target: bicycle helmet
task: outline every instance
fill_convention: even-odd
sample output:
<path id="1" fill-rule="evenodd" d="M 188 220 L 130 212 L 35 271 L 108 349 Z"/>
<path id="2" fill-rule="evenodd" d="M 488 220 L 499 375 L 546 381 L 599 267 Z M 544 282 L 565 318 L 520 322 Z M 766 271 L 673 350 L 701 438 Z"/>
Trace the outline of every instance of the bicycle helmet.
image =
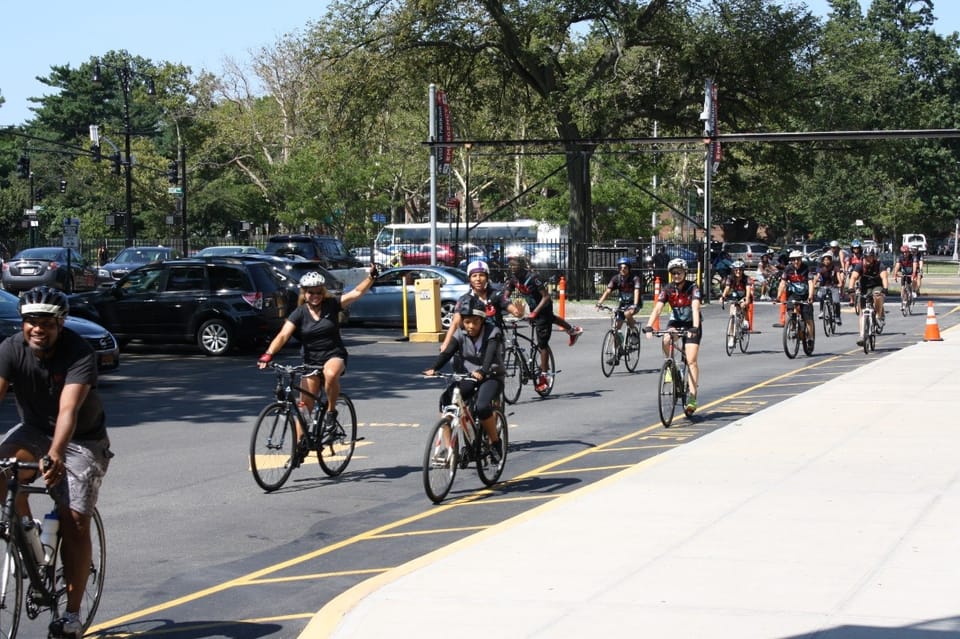
<path id="1" fill-rule="evenodd" d="M 833 255 L 831 252 L 827 252 L 822 255 L 820 259 L 821 263 L 822 263 L 826 260 L 833 261 Z"/>
<path id="2" fill-rule="evenodd" d="M 487 316 L 487 303 L 472 295 L 460 310 L 461 316 L 474 316 L 484 318 Z"/>
<path id="3" fill-rule="evenodd" d="M 862 244 L 861 244 L 860 240 L 856 239 L 850 242 L 851 249 L 859 248 L 862 248 Z"/>
<path id="4" fill-rule="evenodd" d="M 909 245 L 905 244 L 900 247 L 900 251 L 903 253 L 909 253 L 911 249 Z"/>
<path id="5" fill-rule="evenodd" d="M 682 270 L 686 273 L 687 267 L 686 262 L 681 258 L 675 258 L 670 260 L 667 267 L 668 273 L 678 269 Z"/>
<path id="6" fill-rule="evenodd" d="M 741 269 L 741 270 L 745 268 L 745 263 L 741 260 L 735 260 L 731 265 L 731 269 Z"/>
<path id="7" fill-rule="evenodd" d="M 803 259 L 804 256 L 802 252 L 798 250 L 794 250 L 789 253 L 788 258 L 788 259 L 792 260 L 795 259 Z"/>
<path id="8" fill-rule="evenodd" d="M 623 256 L 618 259 L 616 265 L 617 263 L 618 268 L 623 265 L 632 266 L 632 261 L 629 257 Z"/>
<path id="9" fill-rule="evenodd" d="M 64 318 L 69 312 L 69 303 L 65 294 L 58 289 L 46 286 L 37 286 L 21 294 L 19 302 L 19 311 L 21 315 L 43 315 Z"/>
<path id="10" fill-rule="evenodd" d="M 325 286 L 325 279 L 323 275 L 316 271 L 312 271 L 303 275 L 300 280 L 299 283 L 300 288 L 309 288 L 321 286 Z"/>
<path id="11" fill-rule="evenodd" d="M 483 273 L 489 275 L 490 270 L 486 262 L 480 260 L 476 260 L 469 263 L 467 270 L 469 276 L 475 273 Z"/>
<path id="12" fill-rule="evenodd" d="M 839 246 L 839 242 L 836 240 L 834 240 L 829 243 L 830 248 L 838 248 Z"/>

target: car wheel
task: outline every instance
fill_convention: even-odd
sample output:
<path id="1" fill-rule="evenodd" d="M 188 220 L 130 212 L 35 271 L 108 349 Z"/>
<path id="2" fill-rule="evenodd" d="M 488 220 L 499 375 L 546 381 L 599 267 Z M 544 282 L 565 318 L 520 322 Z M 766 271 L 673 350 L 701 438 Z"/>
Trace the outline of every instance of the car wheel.
<path id="1" fill-rule="evenodd" d="M 234 340 L 232 328 L 223 319 L 211 319 L 203 323 L 200 327 L 197 333 L 197 343 L 206 355 L 218 356 L 226 354 L 232 348 Z"/>
<path id="2" fill-rule="evenodd" d="M 452 322 L 456 305 L 456 301 L 450 300 L 441 301 L 440 316 L 440 322 L 441 326 L 444 331 L 448 330 Z"/>

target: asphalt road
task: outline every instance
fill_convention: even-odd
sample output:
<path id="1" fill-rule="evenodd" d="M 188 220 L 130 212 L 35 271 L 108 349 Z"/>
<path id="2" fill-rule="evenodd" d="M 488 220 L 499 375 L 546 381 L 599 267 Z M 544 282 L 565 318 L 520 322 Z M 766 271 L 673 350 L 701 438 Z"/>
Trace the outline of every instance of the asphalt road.
<path id="1" fill-rule="evenodd" d="M 399 330 L 351 328 L 345 331 L 351 356 L 344 387 L 356 404 L 362 437 L 350 466 L 339 479 L 326 479 L 314 461 L 295 471 L 285 488 L 267 495 L 256 486 L 247 469 L 248 441 L 257 413 L 272 397 L 273 376 L 254 367 L 255 355 L 207 358 L 188 348 L 134 346 L 124 353 L 120 371 L 101 379 L 116 456 L 101 495 L 109 556 L 105 592 L 93 636 L 116 637 L 132 633 L 173 637 L 296 637 L 316 610 L 335 595 L 359 581 L 718 428 L 923 338 L 926 298 L 915 316 L 904 319 L 890 303 L 887 328 L 870 356 L 855 346 L 855 315 L 846 311 L 840 336 L 818 339 L 814 356 L 788 360 L 783 353 L 775 306 L 758 305 L 749 353 L 725 356 L 720 336 L 725 322 L 716 303 L 706 308 L 699 411 L 691 421 L 680 416 L 669 431 L 660 427 L 656 403 L 656 378 L 662 359 L 655 343 L 645 341 L 638 371 L 632 374 L 619 367 L 610 379 L 600 374 L 600 341 L 608 325 L 605 316 L 580 307 L 586 331 L 577 346 L 568 349 L 564 335 L 553 338 L 560 373 L 552 397 L 536 400 L 529 385 L 509 413 L 511 441 L 504 483 L 485 491 L 472 468 L 461 472 L 446 503 L 433 506 L 422 491 L 421 459 L 428 428 L 434 423 L 441 384 L 416 375 L 430 364 L 438 346 L 398 341 Z M 941 330 L 958 322 L 952 301 L 936 307 Z M 0 406 L 0 424 L 16 423 L 11 400 Z"/>

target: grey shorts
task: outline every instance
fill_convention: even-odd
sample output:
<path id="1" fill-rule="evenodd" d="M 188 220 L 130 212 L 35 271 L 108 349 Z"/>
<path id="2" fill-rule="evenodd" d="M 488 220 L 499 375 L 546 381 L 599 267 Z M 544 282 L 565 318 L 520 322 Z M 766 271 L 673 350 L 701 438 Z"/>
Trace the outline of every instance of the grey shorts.
<path id="1" fill-rule="evenodd" d="M 97 502 L 102 479 L 106 473 L 113 454 L 110 450 L 109 438 L 98 440 L 73 440 L 67 444 L 65 463 L 67 473 L 65 482 L 61 481 L 50 490 L 51 496 L 57 504 L 68 507 L 72 510 L 88 515 L 92 514 Z M 51 442 L 51 437 L 33 428 L 28 428 L 20 424 L 8 432 L 0 444 L 0 448 L 11 449 L 25 449 L 39 459 L 48 452 Z"/>

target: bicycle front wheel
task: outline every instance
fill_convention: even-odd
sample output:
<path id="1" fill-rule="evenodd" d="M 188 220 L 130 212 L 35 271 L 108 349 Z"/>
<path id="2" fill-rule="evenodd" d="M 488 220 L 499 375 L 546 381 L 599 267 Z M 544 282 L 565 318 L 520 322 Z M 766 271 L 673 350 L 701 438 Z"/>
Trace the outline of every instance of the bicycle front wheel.
<path id="1" fill-rule="evenodd" d="M 522 353 L 516 347 L 512 347 L 506 350 L 504 361 L 505 372 L 504 385 L 504 399 L 509 404 L 514 404 L 518 401 L 524 381 L 523 362 Z"/>
<path id="2" fill-rule="evenodd" d="M 823 322 L 824 334 L 827 338 L 835 333 L 834 304 L 828 296 L 823 305 Z"/>
<path id="3" fill-rule="evenodd" d="M 275 402 L 262 410 L 255 425 L 250 442 L 249 463 L 254 479 L 260 487 L 269 492 L 279 489 L 288 478 L 293 468 L 296 440 L 295 418 L 289 404 L 282 402 Z"/>
<path id="4" fill-rule="evenodd" d="M 341 393 L 336 401 L 337 418 L 333 426 L 327 430 L 323 429 L 324 420 L 322 415 L 318 426 L 320 433 L 316 439 L 319 464 L 324 473 L 332 477 L 337 476 L 343 472 L 349 463 L 354 452 L 357 438 L 357 423 L 355 410 L 351 400 L 345 395 Z"/>
<path id="5" fill-rule="evenodd" d="M 610 377 L 618 361 L 618 345 L 617 332 L 611 328 L 604 336 L 602 341 L 601 358 L 601 368 L 602 372 L 605 377 Z"/>
<path id="6" fill-rule="evenodd" d="M 750 339 L 750 329 L 742 327 L 743 315 L 738 315 L 738 320 L 741 322 L 737 329 L 739 348 L 742 353 L 746 353 L 747 351 Z"/>
<path id="7" fill-rule="evenodd" d="M 99 512 L 95 507 L 90 522 L 90 536 L 92 545 L 91 562 L 79 614 L 84 623 L 83 628 L 84 632 L 89 628 L 95 617 L 101 598 L 104 584 L 106 564 L 106 551 L 105 534 L 102 519 Z M 60 560 L 60 551 L 59 546 L 55 555 L 57 559 L 55 573 L 56 579 L 57 615 L 66 610 L 67 602 L 67 585 Z"/>
<path id="8" fill-rule="evenodd" d="M 639 330 L 635 327 L 627 327 L 624 361 L 625 366 L 630 373 L 635 371 L 639 363 L 641 347 L 641 339 Z"/>
<path id="9" fill-rule="evenodd" d="M 869 353 L 871 348 L 870 343 L 873 338 L 873 329 L 872 314 L 865 314 L 863 321 L 863 349 L 865 354 Z"/>
<path id="10" fill-rule="evenodd" d="M 459 464 L 459 459 L 457 442 L 451 427 L 451 421 L 449 417 L 445 417 L 439 420 L 431 432 L 423 458 L 423 483 L 426 494 L 433 503 L 439 503 L 443 501 L 452 486 Z"/>
<path id="11" fill-rule="evenodd" d="M 539 358 L 542 352 L 546 351 L 548 365 L 546 370 L 539 370 L 539 374 L 534 376 L 535 383 L 541 375 L 546 376 L 546 385 L 544 389 L 535 390 L 540 397 L 546 397 L 550 395 L 554 386 L 556 370 L 554 356 L 551 348 L 548 345 L 545 349 L 541 349 L 536 356 Z M 539 363 L 538 359 L 538 368 L 540 368 Z"/>
<path id="12" fill-rule="evenodd" d="M 728 356 L 732 356 L 737 339 L 737 331 L 738 329 L 736 317 L 731 315 L 728 322 L 728 326 L 725 339 L 725 351 Z"/>
<path id="13" fill-rule="evenodd" d="M 8 541 L 4 544 L 5 550 L 3 557 L 2 574 L 0 585 L 3 589 L 4 598 L 0 604 L 0 637 L 15 637 L 17 632 L 23 608 L 23 592 L 24 576 L 19 553 L 13 541 Z"/>
<path id="14" fill-rule="evenodd" d="M 784 324 L 783 333 L 783 348 L 786 355 L 789 359 L 793 359 L 798 355 L 800 345 L 799 324 L 795 316 L 791 315 Z"/>
<path id="15" fill-rule="evenodd" d="M 679 379 L 679 372 L 674 365 L 672 360 L 667 359 L 663 364 L 660 372 L 659 383 L 659 393 L 658 402 L 660 418 L 664 427 L 669 428 L 672 422 L 678 397 L 676 391 L 676 384 L 683 381 Z"/>
<path id="16" fill-rule="evenodd" d="M 481 436 L 478 438 L 479 450 L 477 469 L 480 480 L 487 486 L 491 486 L 499 480 L 504 469 L 508 450 L 508 433 L 506 417 L 497 409 L 494 413 L 496 420 L 496 429 L 501 443 L 500 448 L 501 453 L 498 458 L 491 451 L 491 444 L 485 429 L 480 425 Z"/>

